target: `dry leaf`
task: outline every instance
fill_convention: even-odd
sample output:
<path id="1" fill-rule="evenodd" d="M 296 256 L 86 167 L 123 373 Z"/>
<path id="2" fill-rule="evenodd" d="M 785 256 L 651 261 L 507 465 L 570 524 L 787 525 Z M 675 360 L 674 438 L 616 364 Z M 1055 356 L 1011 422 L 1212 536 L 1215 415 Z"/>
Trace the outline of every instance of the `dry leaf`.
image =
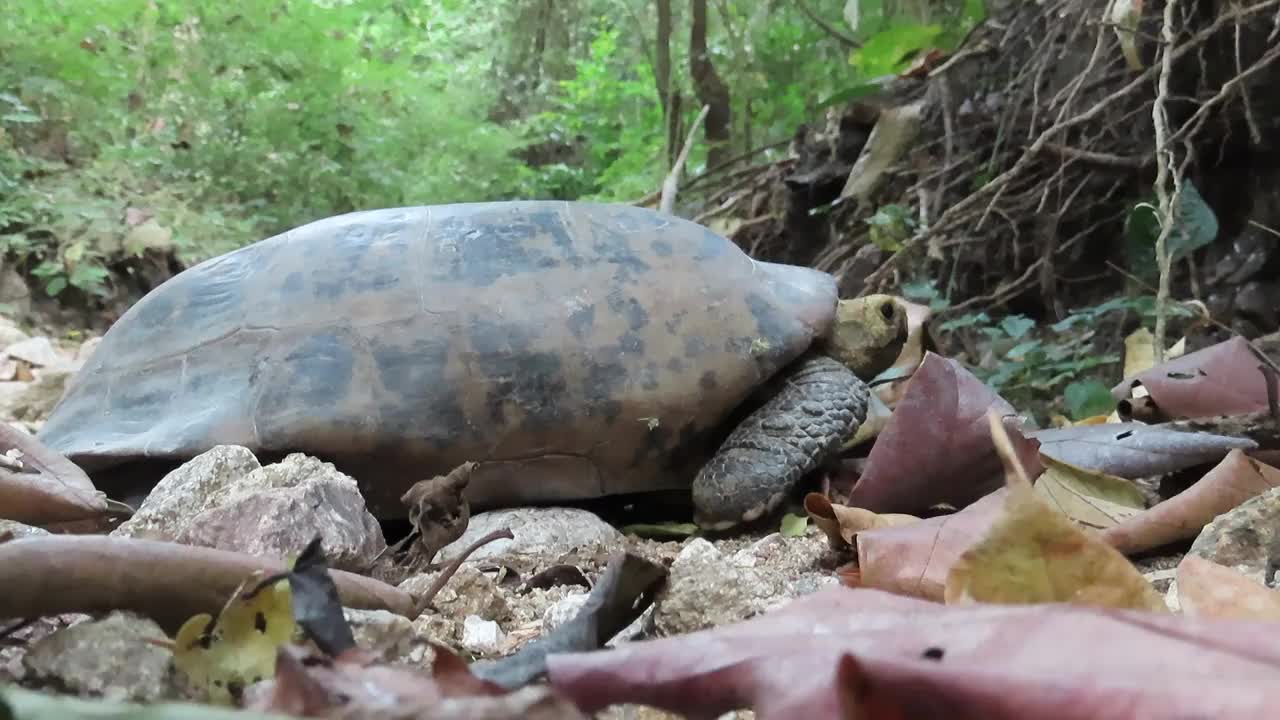
<path id="1" fill-rule="evenodd" d="M 1041 459 L 1045 469 L 1035 483 L 1034 491 L 1051 506 L 1078 523 L 1101 529 L 1111 527 L 1128 518 L 1140 513 L 1146 508 L 1145 499 L 1140 490 L 1129 480 L 1089 470 L 1059 461 L 1042 454 Z"/>
<path id="2" fill-rule="evenodd" d="M 919 517 L 903 514 L 878 514 L 864 509 L 832 503 L 830 499 L 820 493 L 808 493 L 804 499 L 804 507 L 809 517 L 814 523 L 827 537 L 831 548 L 837 551 L 855 545 L 855 537 L 861 532 L 878 528 L 899 526 L 921 521 Z"/>
<path id="3" fill-rule="evenodd" d="M 1129 396 L 1137 383 L 1143 386 L 1160 409 L 1170 417 L 1205 417 L 1219 415 L 1234 415 L 1267 410 L 1266 380 L 1258 369 L 1260 362 L 1246 339 L 1237 335 L 1231 339 L 1166 362 L 1133 376 L 1128 376 L 1111 390 L 1117 402 Z"/>
<path id="4" fill-rule="evenodd" d="M 948 573 L 962 553 L 982 538 L 1002 512 L 1007 491 L 1002 488 L 951 515 L 928 518 L 915 523 L 863 531 L 857 536 L 858 573 L 854 585 L 942 602 Z"/>
<path id="5" fill-rule="evenodd" d="M 1169 543 L 1194 537 L 1213 519 L 1261 493 L 1280 485 L 1280 470 L 1251 458 L 1240 450 L 1232 450 L 1225 458 L 1188 489 L 1103 532 L 1101 538 L 1122 553 L 1127 555 L 1155 548 Z"/>
<path id="6" fill-rule="evenodd" d="M 1077 466 L 1127 478 L 1136 478 L 1162 474 L 1209 462 L 1217 462 L 1233 449 L 1254 449 L 1258 443 L 1249 439 L 1133 423 L 1108 423 L 1100 425 L 1077 426 L 1032 431 L 1025 434 L 1039 443 L 1039 454 Z"/>
<path id="7" fill-rule="evenodd" d="M 1006 466 L 1007 495 L 1004 514 L 981 541 L 962 554 L 949 573 L 944 598 L 947 604 L 966 602 L 1005 603 L 1051 603 L 1060 602 L 1116 608 L 1144 609 L 1156 612 L 1169 612 L 1162 598 L 1122 554 L 1086 532 L 1041 500 L 1034 492 L 997 415 L 989 414 L 992 438 Z"/>

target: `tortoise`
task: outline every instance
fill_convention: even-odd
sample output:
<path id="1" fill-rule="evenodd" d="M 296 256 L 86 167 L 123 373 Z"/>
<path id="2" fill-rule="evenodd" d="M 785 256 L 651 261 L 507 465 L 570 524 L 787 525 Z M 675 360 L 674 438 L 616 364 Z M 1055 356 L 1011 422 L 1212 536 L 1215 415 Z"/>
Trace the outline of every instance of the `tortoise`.
<path id="1" fill-rule="evenodd" d="M 755 261 L 733 242 L 696 223 L 635 206 L 554 201 L 514 201 L 364 210 L 321 219 L 192 266 L 153 289 L 119 318 L 67 389 L 36 438 L 96 478 L 152 460 L 177 464 L 220 444 L 244 445 L 262 458 L 300 451 L 327 460 L 356 479 L 375 516 L 404 517 L 399 498 L 413 483 L 476 460 L 466 494 L 474 508 L 553 503 L 663 490 L 691 491 L 696 521 L 708 528 L 728 528 L 771 512 L 802 477 L 834 454 L 865 418 L 869 390 L 863 379 L 893 363 L 907 334 L 903 310 L 887 295 L 841 301 L 834 276 L 806 267 Z"/>

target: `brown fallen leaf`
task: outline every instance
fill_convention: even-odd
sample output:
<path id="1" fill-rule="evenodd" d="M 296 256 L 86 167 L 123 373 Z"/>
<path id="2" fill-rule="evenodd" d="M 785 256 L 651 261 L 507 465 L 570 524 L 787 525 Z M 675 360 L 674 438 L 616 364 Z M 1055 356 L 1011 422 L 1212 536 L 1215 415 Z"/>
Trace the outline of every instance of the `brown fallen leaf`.
<path id="1" fill-rule="evenodd" d="M 1228 619 L 1280 621 L 1280 592 L 1264 585 L 1238 571 L 1193 554 L 1188 554 L 1180 562 L 1177 569 L 1177 592 L 1182 612 L 1189 615 Z"/>
<path id="2" fill-rule="evenodd" d="M 850 589 L 836 586 L 796 599 L 780 609 L 737 623 L 693 633 L 624 645 L 607 651 L 557 654 L 548 658 L 549 683 L 587 714 L 619 702 L 641 704 L 692 717 L 711 718 L 741 707 L 753 709 L 758 719 L 839 718 L 851 694 L 880 713 L 865 716 L 871 720 L 942 718 L 997 720 L 1129 720 L 1136 718 L 1218 718 L 1236 720 L 1272 718 L 1280 704 L 1280 650 L 1274 641 L 1275 623 L 1218 620 L 1061 604 L 949 606 L 867 589 Z M 857 685 L 839 666 L 846 655 L 856 662 Z"/>
<path id="3" fill-rule="evenodd" d="M 0 544 L 0 588 L 0 618 L 23 618 L 70 613 L 102 613 L 125 609 L 153 619 L 167 632 L 175 632 L 192 615 L 218 612 L 247 575 L 253 572 L 277 573 L 286 570 L 285 560 L 155 540 L 94 535 L 59 535 L 22 538 Z M 345 606 L 360 609 L 382 609 L 409 617 L 413 611 L 413 599 L 399 588 L 353 573 L 330 569 Z"/>
<path id="4" fill-rule="evenodd" d="M 1052 507 L 1078 523 L 1100 529 L 1111 527 L 1128 518 L 1138 514 L 1147 508 L 1145 499 L 1141 491 L 1129 480 L 1082 468 L 1056 460 L 1042 454 L 1041 459 L 1045 469 L 1034 485 L 1034 492 Z"/>
<path id="5" fill-rule="evenodd" d="M 1143 425 L 1135 423 L 1108 423 L 1100 425 L 1077 425 L 1071 427 L 1029 431 L 1025 435 L 1039 442 L 1039 453 L 1061 462 L 1125 478 L 1137 478 L 1163 474 L 1206 463 L 1219 461 L 1232 449 L 1254 449 L 1258 444 L 1250 439 L 1179 430 L 1168 427 Z"/>
<path id="6" fill-rule="evenodd" d="M 964 552 L 948 574 L 944 598 L 946 603 L 1048 603 L 1065 602 L 1114 608 L 1142 609 L 1154 612 L 1169 612 L 1163 598 L 1124 556 L 1091 533 L 1087 533 L 1036 495 L 997 414 L 989 415 L 992 436 L 1006 467 L 1007 494 L 1004 513 L 982 540 Z"/>
<path id="7" fill-rule="evenodd" d="M 804 508 L 809 517 L 814 523 L 827 537 L 832 550 L 839 551 L 855 545 L 855 537 L 861 532 L 878 528 L 890 527 L 919 522 L 919 517 L 903 514 L 879 514 L 863 509 L 832 503 L 830 499 L 820 493 L 812 492 L 806 495 L 803 502 Z"/>
<path id="8" fill-rule="evenodd" d="M 433 658 L 430 672 L 374 662 L 370 653 L 354 648 L 333 658 L 317 653 L 310 653 L 299 646 L 283 646 L 276 660 L 276 676 L 251 688 L 245 706 L 250 710 L 287 713 L 296 717 L 345 718 L 349 720 L 385 720 L 396 718 L 423 720 L 586 720 L 585 716 L 557 692 L 545 686 L 529 686 L 510 692 L 472 675 L 466 664 L 444 645 L 432 642 Z"/>
<path id="9" fill-rule="evenodd" d="M 1240 450 L 1232 450 L 1225 458 L 1188 489 L 1104 531 L 1101 536 L 1103 540 L 1123 554 L 1129 555 L 1195 536 L 1213 519 L 1257 495 L 1280 484 L 1280 470 L 1251 458 Z"/>
<path id="10" fill-rule="evenodd" d="M 46 447 L 35 438 L 0 421 L 0 455 L 8 456 L 0 467 L 0 518 L 35 526 L 98 518 L 108 512 L 110 506 L 104 493 L 98 491 L 86 474 L 74 463 Z"/>
<path id="11" fill-rule="evenodd" d="M 859 532 L 857 539 L 857 574 L 844 573 L 842 579 L 847 585 L 877 589 L 939 602 L 943 600 L 947 577 L 952 567 L 964 551 L 981 539 L 1002 512 L 1007 491 L 1002 488 L 953 514 L 929 518 L 914 523 Z"/>
<path id="12" fill-rule="evenodd" d="M 1013 408 L 957 362 L 929 353 L 911 378 L 903 398 L 873 446 L 864 471 L 842 503 L 880 513 L 922 514 L 931 506 L 944 503 L 961 508 L 1001 486 L 1000 462 L 991 444 L 985 416 L 989 408 L 1009 416 L 1008 422 L 1015 431 L 1020 423 Z M 1026 449 L 1030 464 L 1037 464 L 1032 443 Z"/>
<path id="13" fill-rule="evenodd" d="M 1260 361 L 1245 338 L 1237 336 L 1225 341 L 1165 362 L 1123 380 L 1111 390 L 1117 402 L 1128 397 L 1135 386 L 1140 385 L 1148 392 L 1160 409 L 1170 417 L 1200 417 L 1241 414 L 1267 409 L 1265 382 L 1258 368 Z"/>

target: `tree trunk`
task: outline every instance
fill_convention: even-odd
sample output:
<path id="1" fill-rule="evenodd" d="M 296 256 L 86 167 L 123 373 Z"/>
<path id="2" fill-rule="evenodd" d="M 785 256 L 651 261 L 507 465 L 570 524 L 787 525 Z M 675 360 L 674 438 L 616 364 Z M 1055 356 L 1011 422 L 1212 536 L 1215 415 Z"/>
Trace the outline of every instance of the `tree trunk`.
<path id="1" fill-rule="evenodd" d="M 731 108 L 729 90 L 714 68 L 707 51 L 707 0 L 691 0 L 692 17 L 689 54 L 691 76 L 700 104 L 710 106 L 705 122 L 705 138 L 708 145 L 708 156 L 707 163 L 709 167 L 718 166 L 728 159 L 730 151 Z"/>
<path id="2" fill-rule="evenodd" d="M 657 36 L 655 46 L 655 82 L 663 113 L 666 141 L 665 146 L 666 168 L 669 172 L 679 151 L 679 100 L 671 91 L 671 37 L 672 31 L 671 0 L 656 0 L 657 20 Z"/>

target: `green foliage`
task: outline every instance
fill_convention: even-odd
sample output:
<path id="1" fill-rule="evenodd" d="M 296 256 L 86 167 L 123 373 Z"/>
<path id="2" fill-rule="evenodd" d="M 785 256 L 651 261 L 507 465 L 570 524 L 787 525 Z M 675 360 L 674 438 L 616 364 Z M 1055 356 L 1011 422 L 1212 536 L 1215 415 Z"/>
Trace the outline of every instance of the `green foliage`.
<path id="1" fill-rule="evenodd" d="M 971 350 L 968 365 L 971 371 L 1021 410 L 1044 412 L 1055 406 L 1062 407 L 1074 420 L 1109 411 L 1115 406 L 1108 389 L 1122 359 L 1119 353 L 1098 351 L 1095 341 L 1097 329 L 1105 318 L 1115 313 L 1134 313 L 1145 326 L 1154 325 L 1154 296 L 1134 296 L 1116 298 L 1095 306 L 1078 309 L 1059 322 L 1041 326 L 1030 318 L 1016 314 L 994 319 L 985 312 L 974 312 L 957 315 L 936 326 L 939 333 L 953 335 Z M 918 301 L 928 298 L 935 310 L 945 308 L 946 302 L 928 284 L 920 284 L 903 293 Z M 1190 315 L 1191 310 L 1175 305 L 1170 312 L 1175 315 Z"/>
<path id="2" fill-rule="evenodd" d="M 1218 235 L 1218 219 L 1192 181 L 1188 179 L 1183 181 L 1173 209 L 1173 226 L 1165 244 L 1171 260 L 1175 262 L 1212 242 Z M 1148 281 L 1158 277 L 1158 266 L 1155 254 L 1155 246 L 1161 230 L 1161 220 L 1158 209 L 1152 200 L 1135 204 L 1126 218 L 1123 248 L 1130 271 Z"/>
<path id="3" fill-rule="evenodd" d="M 230 3 L 202 0 L 26 0 L 0 17 L 0 248 L 53 296 L 74 288 L 93 296 L 111 291 L 107 265 L 158 244 L 193 262 L 324 216 L 373 207 L 534 197 L 628 201 L 657 189 L 667 170 L 667 135 L 655 75 L 656 11 L 652 3 L 582 0 L 547 3 L 386 2 L 382 0 L 275 0 L 269 3 Z M 982 2 L 918 3 L 908 12 L 875 0 L 863 0 L 860 28 L 842 26 L 845 0 L 808 0 L 806 4 L 716 0 L 708 17 L 708 55 L 730 91 L 733 153 L 787 138 L 799 124 L 817 121 L 825 102 L 866 92 L 874 75 L 901 69 L 915 54 L 933 47 L 949 48 L 981 14 Z M 700 110 L 689 74 L 689 7 L 673 2 L 670 86 L 683 97 L 681 138 Z M 874 237 L 886 247 L 898 247 L 913 219 L 889 206 L 872 219 Z M 807 15 L 808 10 L 857 37 L 864 45 L 851 60 L 847 46 Z M 694 142 L 686 174 L 705 170 L 706 143 Z M 532 150 L 543 146 L 561 149 L 546 159 Z"/>
<path id="4" fill-rule="evenodd" d="M 1078 420 L 1097 415 L 1108 414 L 1115 409 L 1116 402 L 1108 386 L 1100 380 L 1093 378 L 1084 380 L 1074 381 L 1066 386 L 1063 391 L 1063 401 L 1069 417 L 1074 420 Z"/>
<path id="5" fill-rule="evenodd" d="M 195 0 L 173 3 L 130 0 L 30 0 L 0 14 L 0 51 L 7 59 L 0 73 L 0 125 L 18 141 L 3 148 L 0 181 L 8 190 L 0 200 L 0 244 L 34 263 L 32 272 L 52 295 L 70 285 L 98 293 L 106 276 L 101 262 L 113 249 L 99 245 L 106 237 L 118 242 L 131 230 L 122 221 L 125 206 L 161 214 L 185 259 L 198 259 L 316 218 L 360 208 L 482 199 L 512 193 L 519 184 L 520 162 L 510 153 L 520 142 L 515 132 L 484 121 L 494 95 L 483 82 L 489 66 L 483 47 L 462 42 L 483 29 L 483 19 L 459 4 L 400 7 L 370 0 L 325 3 L 309 0 L 240 4 Z"/>

